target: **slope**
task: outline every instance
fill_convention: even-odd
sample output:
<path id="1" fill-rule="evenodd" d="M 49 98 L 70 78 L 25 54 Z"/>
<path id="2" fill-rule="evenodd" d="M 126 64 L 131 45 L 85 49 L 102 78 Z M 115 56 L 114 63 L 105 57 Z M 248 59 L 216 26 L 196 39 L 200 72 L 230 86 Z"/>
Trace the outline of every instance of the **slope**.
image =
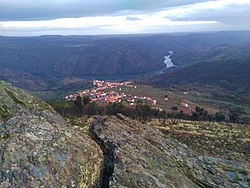
<path id="1" fill-rule="evenodd" d="M 76 186 L 79 187 L 83 186 L 88 187 L 95 186 L 100 181 L 99 177 L 103 167 L 103 156 L 101 151 L 94 141 L 84 133 L 75 128 L 67 126 L 62 117 L 55 112 L 52 108 L 45 103 L 19 89 L 16 88 L 0 80 L 0 175 L 0 187 L 72 187 Z"/>
<path id="2" fill-rule="evenodd" d="M 85 38 L 77 40 L 73 37 L 54 37 L 56 38 L 47 37 L 38 37 L 32 38 L 20 38 L 0 39 L 0 67 L 14 71 L 21 71 L 38 76 L 51 75 L 64 77 L 74 75 L 99 74 L 135 73 L 146 72 L 164 67 L 161 56 L 156 52 L 153 53 L 150 49 L 142 44 L 136 42 L 123 40 L 116 38 L 101 39 L 95 40 L 94 36 L 91 40 L 84 40 Z"/>
<path id="3" fill-rule="evenodd" d="M 149 126 L 130 119 L 118 114 L 118 117 L 96 118 L 90 127 L 90 131 L 96 140 L 105 150 L 108 155 L 109 166 L 113 171 L 110 181 L 110 187 L 176 187 L 180 188 L 189 187 L 211 187 L 215 188 L 220 187 L 232 187 L 237 184 L 229 182 L 222 172 L 218 167 L 214 166 L 207 160 L 201 156 L 197 156 L 194 151 L 188 148 L 174 139 L 165 135 L 158 130 Z"/>
<path id="4" fill-rule="evenodd" d="M 243 94 L 246 94 L 250 92 L 250 85 L 249 87 L 250 75 L 249 73 L 250 69 L 250 45 L 248 42 L 247 44 L 233 45 L 224 45 L 218 46 L 201 53 L 196 53 L 196 58 L 192 59 L 188 58 L 188 53 L 184 53 L 178 57 L 181 62 L 183 62 L 182 66 L 175 68 L 167 70 L 164 74 L 155 76 L 148 81 L 153 84 L 161 87 L 165 87 L 174 84 L 182 85 L 187 84 L 199 83 L 204 84 L 214 84 L 220 87 L 225 88 L 231 91 Z M 184 64 L 184 59 L 188 60 Z M 173 61 L 175 62 L 175 58 Z"/>

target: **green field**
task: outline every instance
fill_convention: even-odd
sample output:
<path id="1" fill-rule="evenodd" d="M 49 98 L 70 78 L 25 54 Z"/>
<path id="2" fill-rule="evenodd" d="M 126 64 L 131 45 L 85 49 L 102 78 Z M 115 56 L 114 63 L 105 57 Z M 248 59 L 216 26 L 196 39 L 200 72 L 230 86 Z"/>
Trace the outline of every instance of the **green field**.
<path id="1" fill-rule="evenodd" d="M 213 86 L 205 85 L 191 85 L 191 84 L 184 86 L 173 86 L 166 89 L 156 88 L 151 86 L 135 84 L 133 87 L 123 86 L 116 88 L 112 88 L 111 90 L 133 96 L 145 96 L 157 100 L 157 106 L 165 110 L 170 111 L 173 106 L 178 107 L 179 111 L 181 110 L 185 113 L 191 114 L 192 112 L 189 108 L 181 107 L 180 105 L 182 101 L 189 104 L 190 108 L 194 109 L 197 106 L 201 107 L 208 111 L 209 114 L 214 114 L 219 111 L 227 115 L 232 111 L 238 111 L 241 115 L 242 118 L 250 118 L 250 98 L 246 96 L 237 96 L 230 92 L 230 91 Z M 168 100 L 163 99 L 167 95 Z"/>

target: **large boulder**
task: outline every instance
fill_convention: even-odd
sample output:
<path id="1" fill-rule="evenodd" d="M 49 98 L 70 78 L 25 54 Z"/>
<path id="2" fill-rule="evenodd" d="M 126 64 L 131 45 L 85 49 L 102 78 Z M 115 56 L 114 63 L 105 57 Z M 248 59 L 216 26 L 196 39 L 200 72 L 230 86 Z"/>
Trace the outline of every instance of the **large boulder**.
<path id="1" fill-rule="evenodd" d="M 225 187 L 229 188 L 235 186 L 230 182 L 229 182 L 219 168 L 215 168 L 207 162 L 204 158 L 197 156 L 193 150 L 175 140 L 156 129 L 125 117 L 119 114 L 118 117 L 111 117 L 103 118 L 97 117 L 91 125 L 90 130 L 92 136 L 99 144 L 102 148 L 106 157 L 106 167 L 109 177 L 104 177 L 107 181 L 109 180 L 110 187 L 116 188 L 121 187 L 142 187 L 140 188 L 146 187 L 150 188 L 155 187 L 163 187 L 193 188 L 197 187 L 216 188 Z"/>
<path id="2" fill-rule="evenodd" d="M 103 166 L 103 157 L 102 152 L 99 147 L 88 135 L 77 128 L 68 126 L 60 115 L 59 115 L 47 104 L 21 90 L 16 88 L 5 82 L 0 81 L 0 187 L 92 187 L 99 184 L 99 179 Z"/>

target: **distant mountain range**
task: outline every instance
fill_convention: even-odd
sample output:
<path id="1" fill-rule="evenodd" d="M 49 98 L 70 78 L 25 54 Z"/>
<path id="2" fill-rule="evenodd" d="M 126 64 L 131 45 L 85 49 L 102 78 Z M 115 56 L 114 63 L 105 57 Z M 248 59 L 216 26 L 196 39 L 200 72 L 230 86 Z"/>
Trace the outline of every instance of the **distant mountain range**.
<path id="1" fill-rule="evenodd" d="M 4 38 L 0 39 L 0 67 L 11 70 L 11 71 L 15 70 L 21 71 L 35 75 L 40 76 L 46 75 L 61 76 L 65 77 L 75 75 L 104 74 L 135 73 L 141 73 L 162 68 L 164 67 L 163 63 L 163 57 L 155 51 L 154 52 L 149 48 L 140 43 L 131 41 L 123 40 L 118 38 L 98 39 L 92 38 L 88 40 L 82 39 L 77 40 L 73 37 L 66 38 L 64 37 L 34 37 L 30 38 Z"/>
<path id="2" fill-rule="evenodd" d="M 0 37 L 0 67 L 5 69 L 22 71 L 28 73 L 38 76 L 45 75 L 63 76 L 78 75 L 103 74 L 107 75 L 125 73 L 144 73 L 163 68 L 163 56 L 167 55 L 169 50 L 175 51 L 173 58 L 177 64 L 183 64 L 184 61 L 192 62 L 197 55 L 199 57 L 210 48 L 224 44 L 238 44 L 249 41 L 250 43 L 250 32 L 220 32 L 218 33 L 177 34 L 159 35 L 138 35 L 104 36 L 52 36 L 30 37 Z M 191 54 L 189 59 L 188 54 Z"/>
<path id="3" fill-rule="evenodd" d="M 216 60 L 214 61 L 221 60 L 226 60 L 239 59 L 239 58 L 243 59 L 250 58 L 249 47 L 250 49 L 250 43 L 243 43 L 239 44 L 225 44 L 214 47 L 209 47 L 211 48 L 205 47 L 200 47 L 196 46 L 179 50 L 178 50 L 173 54 L 172 58 L 176 65 L 179 66 L 184 66 L 192 64 L 194 64 L 205 61 L 209 61 Z"/>
<path id="4" fill-rule="evenodd" d="M 173 84 L 183 84 L 196 82 L 209 83 L 218 83 L 226 87 L 244 91 L 248 89 L 249 74 L 250 44 L 250 32 L 245 32 L 224 32 L 202 33 L 141 35 L 76 36 L 51 36 L 29 37 L 0 37 L 0 79 L 8 81 L 17 86 L 32 91 L 49 91 L 58 88 L 71 88 L 75 86 L 79 87 L 80 80 L 74 78 L 86 75 L 99 75 L 132 74 L 147 73 L 165 68 L 163 57 L 169 54 L 168 51 L 174 51 L 172 57 L 174 63 L 179 68 L 174 68 L 161 75 L 157 75 L 143 80 L 147 83 L 163 87 Z M 72 80 L 65 85 L 64 79 Z"/>

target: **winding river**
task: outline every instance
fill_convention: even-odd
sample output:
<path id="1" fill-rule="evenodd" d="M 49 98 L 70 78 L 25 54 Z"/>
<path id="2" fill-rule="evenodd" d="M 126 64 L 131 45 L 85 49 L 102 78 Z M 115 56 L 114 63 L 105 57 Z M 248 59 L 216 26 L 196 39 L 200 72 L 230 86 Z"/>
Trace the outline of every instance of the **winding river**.
<path id="1" fill-rule="evenodd" d="M 155 74 L 163 74 L 167 69 L 175 66 L 172 61 L 171 56 L 173 55 L 173 51 L 168 51 L 170 55 L 166 56 L 164 56 L 164 64 L 167 66 L 165 68 L 151 73 Z"/>
<path id="2" fill-rule="evenodd" d="M 168 56 L 164 56 L 164 60 L 165 58 L 164 62 L 166 65 L 166 69 L 169 68 L 173 67 L 174 66 L 175 66 L 172 61 L 171 56 L 173 55 L 173 51 L 169 51 L 170 55 Z"/>

